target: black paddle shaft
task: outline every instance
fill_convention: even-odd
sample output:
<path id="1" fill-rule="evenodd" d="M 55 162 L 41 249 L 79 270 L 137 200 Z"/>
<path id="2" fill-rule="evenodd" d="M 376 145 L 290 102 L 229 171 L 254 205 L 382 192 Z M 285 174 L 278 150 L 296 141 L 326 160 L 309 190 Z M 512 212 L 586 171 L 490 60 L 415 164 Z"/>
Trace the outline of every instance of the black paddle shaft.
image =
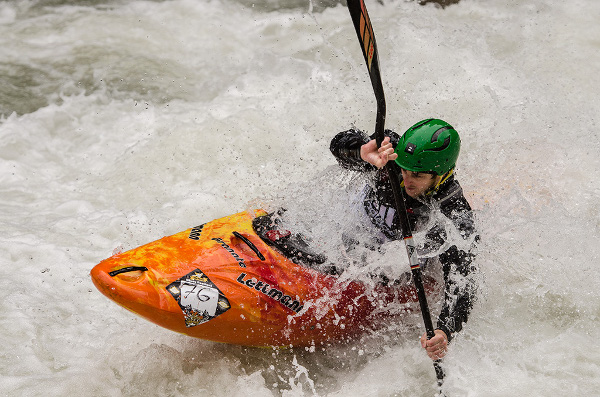
<path id="1" fill-rule="evenodd" d="M 385 99 L 379 66 L 379 60 L 375 37 L 369 16 L 363 0 L 347 0 L 347 5 L 353 21 L 357 35 L 369 73 L 377 103 L 377 114 L 375 130 L 377 145 L 379 148 L 384 138 L 384 129 L 386 108 Z M 427 335 L 429 339 L 435 335 L 432 321 L 422 280 L 420 265 L 415 246 L 410 225 L 408 219 L 404 197 L 400 185 L 400 178 L 395 168 L 388 162 L 385 168 L 388 173 L 393 192 L 402 235 L 407 251 L 413 280 L 417 294 Z M 434 364 L 439 387 L 443 384 L 444 372 L 438 359 Z"/>

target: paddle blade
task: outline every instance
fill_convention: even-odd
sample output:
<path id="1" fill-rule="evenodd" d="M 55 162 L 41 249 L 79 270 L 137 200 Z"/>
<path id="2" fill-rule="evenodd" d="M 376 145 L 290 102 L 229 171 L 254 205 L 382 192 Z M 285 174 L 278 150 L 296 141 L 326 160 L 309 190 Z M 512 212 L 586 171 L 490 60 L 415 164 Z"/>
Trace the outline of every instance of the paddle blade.
<path id="1" fill-rule="evenodd" d="M 370 19 L 363 0 L 348 0 L 348 7 L 358 36 L 369 72 L 371 73 L 373 61 L 373 57 L 377 58 L 375 40 Z"/>
<path id="2" fill-rule="evenodd" d="M 386 107 L 385 99 L 379 66 L 379 61 L 377 47 L 373 30 L 367 10 L 363 0 L 347 0 L 347 5 L 354 24 L 358 39 L 361 45 L 362 50 L 369 73 L 371 82 L 373 87 L 377 103 L 377 117 L 375 130 L 377 139 L 378 146 L 380 146 L 383 139 Z"/>

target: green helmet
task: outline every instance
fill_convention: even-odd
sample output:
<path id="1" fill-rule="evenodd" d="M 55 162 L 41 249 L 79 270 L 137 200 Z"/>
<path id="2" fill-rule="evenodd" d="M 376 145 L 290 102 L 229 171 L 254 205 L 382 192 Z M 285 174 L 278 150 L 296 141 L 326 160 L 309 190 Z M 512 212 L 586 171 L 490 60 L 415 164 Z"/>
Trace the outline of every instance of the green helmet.
<path id="1" fill-rule="evenodd" d="M 440 119 L 427 119 L 417 123 L 408 129 L 400 139 L 395 149 L 395 153 L 399 155 L 395 161 L 401 168 L 415 172 L 434 172 L 438 175 L 443 175 L 449 171 L 455 166 L 460 150 L 460 139 L 458 133 L 451 125 Z"/>

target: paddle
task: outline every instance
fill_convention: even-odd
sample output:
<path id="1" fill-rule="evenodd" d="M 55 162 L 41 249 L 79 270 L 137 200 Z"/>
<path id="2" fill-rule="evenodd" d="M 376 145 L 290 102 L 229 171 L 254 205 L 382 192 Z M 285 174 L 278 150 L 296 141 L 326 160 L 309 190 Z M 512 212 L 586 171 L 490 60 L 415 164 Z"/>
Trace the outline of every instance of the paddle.
<path id="1" fill-rule="evenodd" d="M 384 138 L 384 128 L 386 107 L 379 65 L 378 53 L 374 34 L 368 13 L 363 0 L 346 0 L 363 53 L 367 66 L 377 102 L 377 113 L 375 130 L 377 145 L 380 146 Z M 431 339 L 435 334 L 422 281 L 420 264 L 407 215 L 406 208 L 398 174 L 389 161 L 385 168 L 388 173 L 394 195 L 399 220 L 409 260 L 412 276 L 417 293 L 428 338 Z M 441 361 L 437 360 L 434 365 L 440 391 L 444 377 Z"/>

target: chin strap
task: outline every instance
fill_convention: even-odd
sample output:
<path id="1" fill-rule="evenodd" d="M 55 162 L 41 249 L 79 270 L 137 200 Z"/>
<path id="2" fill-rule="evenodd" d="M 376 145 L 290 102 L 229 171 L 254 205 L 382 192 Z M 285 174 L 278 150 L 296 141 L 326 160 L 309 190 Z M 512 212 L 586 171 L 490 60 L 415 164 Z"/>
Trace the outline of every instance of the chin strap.
<path id="1" fill-rule="evenodd" d="M 438 190 L 441 185 L 445 182 L 452 176 L 454 172 L 454 168 L 452 168 L 452 169 L 445 174 L 444 174 L 440 180 L 426 195 L 428 195 L 432 194 Z"/>

